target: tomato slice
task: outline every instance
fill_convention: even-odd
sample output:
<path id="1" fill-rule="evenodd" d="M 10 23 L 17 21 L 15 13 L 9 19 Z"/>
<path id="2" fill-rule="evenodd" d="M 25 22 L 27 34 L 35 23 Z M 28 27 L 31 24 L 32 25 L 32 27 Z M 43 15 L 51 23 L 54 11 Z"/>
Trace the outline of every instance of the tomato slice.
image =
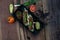
<path id="1" fill-rule="evenodd" d="M 14 18 L 11 16 L 9 17 L 8 18 L 8 22 L 11 24 L 15 22 Z"/>
<path id="2" fill-rule="evenodd" d="M 30 7 L 30 11 L 33 12 L 37 11 L 36 10 L 36 5 L 31 5 Z"/>

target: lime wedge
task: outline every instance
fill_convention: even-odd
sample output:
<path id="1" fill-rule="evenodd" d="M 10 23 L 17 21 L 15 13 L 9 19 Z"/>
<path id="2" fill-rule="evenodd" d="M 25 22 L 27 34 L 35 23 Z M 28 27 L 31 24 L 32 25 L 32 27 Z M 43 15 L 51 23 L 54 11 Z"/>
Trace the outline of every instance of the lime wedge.
<path id="1" fill-rule="evenodd" d="M 9 10 L 12 15 L 13 12 L 13 4 L 10 4 L 9 6 Z"/>

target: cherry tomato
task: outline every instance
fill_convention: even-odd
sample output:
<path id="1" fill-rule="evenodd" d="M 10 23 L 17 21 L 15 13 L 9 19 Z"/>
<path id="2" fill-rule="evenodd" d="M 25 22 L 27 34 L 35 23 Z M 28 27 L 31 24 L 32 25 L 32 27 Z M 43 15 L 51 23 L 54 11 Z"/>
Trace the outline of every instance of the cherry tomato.
<path id="1" fill-rule="evenodd" d="M 33 12 L 37 11 L 36 10 L 36 5 L 31 5 L 30 7 L 30 11 Z"/>

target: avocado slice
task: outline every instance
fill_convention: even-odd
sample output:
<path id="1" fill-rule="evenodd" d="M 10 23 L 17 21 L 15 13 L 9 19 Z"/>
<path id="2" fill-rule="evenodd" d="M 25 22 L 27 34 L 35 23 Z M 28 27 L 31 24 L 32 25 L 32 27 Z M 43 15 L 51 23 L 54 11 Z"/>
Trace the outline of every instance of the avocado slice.
<path id="1" fill-rule="evenodd" d="M 22 18 L 22 13 L 19 11 L 17 11 L 16 14 L 17 18 L 20 19 Z"/>
<path id="2" fill-rule="evenodd" d="M 37 22 L 35 24 L 36 29 L 39 30 L 40 28 L 40 24 L 41 23 Z"/>
<path id="3" fill-rule="evenodd" d="M 29 12 L 25 9 L 23 13 L 23 21 L 24 25 L 26 25 L 27 27 L 28 23 L 27 19 L 28 13 Z"/>

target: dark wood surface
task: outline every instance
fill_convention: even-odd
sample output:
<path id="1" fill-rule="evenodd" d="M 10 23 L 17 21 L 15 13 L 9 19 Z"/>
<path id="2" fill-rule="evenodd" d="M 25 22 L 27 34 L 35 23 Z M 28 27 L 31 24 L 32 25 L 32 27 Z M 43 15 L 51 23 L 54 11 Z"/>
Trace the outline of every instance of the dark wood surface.
<path id="1" fill-rule="evenodd" d="M 49 21 L 49 22 L 46 28 L 46 35 L 47 35 L 46 39 L 49 40 L 60 40 L 60 7 L 59 3 L 60 5 L 60 0 L 48 0 L 48 6 L 50 14 Z"/>

